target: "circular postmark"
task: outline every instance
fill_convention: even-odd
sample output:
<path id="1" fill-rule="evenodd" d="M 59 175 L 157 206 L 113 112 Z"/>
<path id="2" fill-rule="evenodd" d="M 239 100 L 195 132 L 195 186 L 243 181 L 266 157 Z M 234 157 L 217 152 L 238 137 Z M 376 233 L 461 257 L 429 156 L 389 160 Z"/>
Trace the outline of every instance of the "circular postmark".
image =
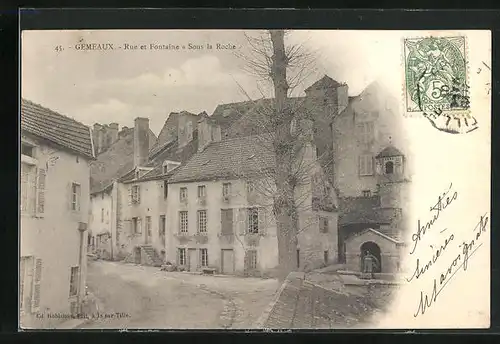
<path id="1" fill-rule="evenodd" d="M 422 113 L 424 117 L 428 119 L 435 128 L 450 133 L 464 133 L 469 132 L 477 128 L 477 122 L 470 112 L 469 87 L 467 83 L 467 67 L 465 37 L 426 37 L 404 39 L 404 51 L 406 103 L 406 111 Z"/>

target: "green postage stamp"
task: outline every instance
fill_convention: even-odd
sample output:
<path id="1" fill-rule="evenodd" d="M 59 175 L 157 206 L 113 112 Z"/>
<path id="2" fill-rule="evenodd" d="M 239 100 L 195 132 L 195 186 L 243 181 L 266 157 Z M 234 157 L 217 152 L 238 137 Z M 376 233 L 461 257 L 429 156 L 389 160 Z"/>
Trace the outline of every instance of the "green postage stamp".
<path id="1" fill-rule="evenodd" d="M 470 114 L 470 105 L 467 67 L 466 44 L 466 37 L 460 36 L 456 37 L 436 37 L 404 38 L 404 60 L 405 104 L 407 113 L 422 113 L 437 129 L 453 133 L 459 133 L 467 132 L 477 124 L 474 118 Z"/>

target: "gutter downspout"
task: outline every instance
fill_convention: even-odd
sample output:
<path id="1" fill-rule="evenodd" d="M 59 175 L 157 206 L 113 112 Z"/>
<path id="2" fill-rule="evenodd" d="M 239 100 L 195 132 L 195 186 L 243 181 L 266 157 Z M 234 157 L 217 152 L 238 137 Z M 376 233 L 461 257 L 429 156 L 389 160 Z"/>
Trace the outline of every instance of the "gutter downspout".
<path id="1" fill-rule="evenodd" d="M 84 242 L 84 234 L 87 229 L 87 224 L 82 222 L 79 222 L 78 227 L 80 234 L 79 257 L 79 267 L 78 284 L 77 303 L 78 311 L 80 314 L 83 299 L 82 296 L 82 292 L 85 292 L 84 291 L 82 287 L 82 274 L 84 273 L 83 268 L 83 264 Z"/>

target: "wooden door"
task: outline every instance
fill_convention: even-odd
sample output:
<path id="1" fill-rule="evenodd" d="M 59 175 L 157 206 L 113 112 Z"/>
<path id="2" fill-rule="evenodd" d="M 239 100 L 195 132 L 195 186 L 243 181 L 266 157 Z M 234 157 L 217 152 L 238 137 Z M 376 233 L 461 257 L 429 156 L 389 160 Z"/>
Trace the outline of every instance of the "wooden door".
<path id="1" fill-rule="evenodd" d="M 223 274 L 234 274 L 234 251 L 231 249 L 224 249 L 222 250 L 221 251 L 221 270 Z"/>
<path id="2" fill-rule="evenodd" d="M 198 262 L 197 255 L 197 250 L 195 249 L 188 249 L 188 257 L 189 271 L 196 271 L 197 269 Z"/>

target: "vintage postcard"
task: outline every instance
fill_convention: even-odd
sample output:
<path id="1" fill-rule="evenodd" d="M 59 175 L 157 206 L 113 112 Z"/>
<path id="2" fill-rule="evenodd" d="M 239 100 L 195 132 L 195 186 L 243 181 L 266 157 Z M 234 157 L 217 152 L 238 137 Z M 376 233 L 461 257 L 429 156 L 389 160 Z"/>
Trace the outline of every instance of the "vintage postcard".
<path id="1" fill-rule="evenodd" d="M 407 328 L 488 328 L 490 324 L 490 216 L 491 32 L 475 30 L 431 31 L 267 30 L 81 30 L 77 31 L 23 31 L 21 39 L 20 162 L 20 205 L 19 306 L 20 329 L 253 329 L 257 330 Z"/>

